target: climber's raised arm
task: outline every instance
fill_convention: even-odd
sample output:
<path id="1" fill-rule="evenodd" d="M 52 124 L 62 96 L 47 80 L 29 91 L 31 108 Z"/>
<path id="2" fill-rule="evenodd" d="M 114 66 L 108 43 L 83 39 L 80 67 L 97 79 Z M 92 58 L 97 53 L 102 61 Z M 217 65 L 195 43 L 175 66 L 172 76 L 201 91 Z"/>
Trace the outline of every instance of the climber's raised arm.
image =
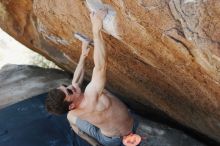
<path id="1" fill-rule="evenodd" d="M 107 11 L 105 10 L 100 10 L 95 13 L 91 13 L 90 15 L 92 24 L 93 37 L 94 41 L 94 65 L 95 65 L 93 70 L 91 82 L 89 84 L 86 88 L 85 93 L 85 95 L 89 95 L 92 99 L 94 96 L 94 99 L 101 96 L 99 95 L 101 95 L 105 85 L 106 79 L 106 75 L 107 57 L 107 52 L 104 41 L 102 37 L 101 28 L 102 30 L 103 20 L 104 18 L 107 13 Z"/>
<path id="2" fill-rule="evenodd" d="M 72 81 L 72 85 L 75 86 L 80 86 L 82 84 L 85 72 L 85 60 L 88 55 L 88 54 L 90 50 L 89 45 L 90 41 L 88 40 L 83 40 L 82 43 L 82 50 L 80 58 L 74 73 Z"/>

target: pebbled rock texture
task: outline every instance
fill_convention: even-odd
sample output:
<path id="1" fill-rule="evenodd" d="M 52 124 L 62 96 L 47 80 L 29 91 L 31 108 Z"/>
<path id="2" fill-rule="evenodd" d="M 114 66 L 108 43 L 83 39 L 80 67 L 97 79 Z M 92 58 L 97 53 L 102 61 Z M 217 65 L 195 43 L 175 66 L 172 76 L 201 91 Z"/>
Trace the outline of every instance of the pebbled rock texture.
<path id="1" fill-rule="evenodd" d="M 109 50 L 108 67 L 107 88 L 127 101 L 130 106 L 137 110 L 144 110 L 151 108 L 165 113 L 180 123 L 207 135 L 220 143 L 220 33 L 220 0 L 103 0 L 103 3 L 110 5 L 116 12 L 118 38 L 107 34 L 103 35 Z M 33 50 L 45 56 L 67 71 L 73 72 L 80 54 L 80 42 L 73 37 L 74 33 L 79 32 L 92 37 L 89 13 L 84 0 L 70 0 L 66 1 L 56 0 L 0 0 L 0 27 L 12 36 Z M 86 65 L 87 69 L 86 77 L 88 81 L 91 75 L 93 65 L 91 52 Z"/>

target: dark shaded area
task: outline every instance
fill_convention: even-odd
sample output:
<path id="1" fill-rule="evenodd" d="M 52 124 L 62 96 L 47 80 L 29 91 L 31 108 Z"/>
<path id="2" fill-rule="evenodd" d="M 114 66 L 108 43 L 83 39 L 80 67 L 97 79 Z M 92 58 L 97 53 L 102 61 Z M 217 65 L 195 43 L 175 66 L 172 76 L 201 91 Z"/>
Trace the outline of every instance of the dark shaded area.
<path id="1" fill-rule="evenodd" d="M 60 116 L 55 116 L 50 114 L 45 110 L 44 103 L 45 98 L 47 94 L 41 94 L 41 95 L 28 99 L 0 110 L 0 145 L 3 146 L 62 146 L 91 146 L 87 142 L 83 140 L 74 133 L 73 133 L 67 120 L 66 115 Z"/>
<path id="2" fill-rule="evenodd" d="M 193 129 L 189 127 L 187 127 L 179 123 L 172 118 L 168 116 L 165 112 L 159 110 L 148 105 L 145 105 L 141 103 L 131 99 L 127 100 L 121 96 L 119 95 L 116 96 L 120 98 L 120 100 L 121 100 L 132 110 L 136 112 L 136 114 L 137 114 L 149 120 L 156 122 L 156 123 L 166 125 L 175 129 L 177 129 L 183 132 L 189 136 L 203 143 L 208 146 L 220 146 L 220 143 L 219 143 L 205 135 L 196 131 Z"/>

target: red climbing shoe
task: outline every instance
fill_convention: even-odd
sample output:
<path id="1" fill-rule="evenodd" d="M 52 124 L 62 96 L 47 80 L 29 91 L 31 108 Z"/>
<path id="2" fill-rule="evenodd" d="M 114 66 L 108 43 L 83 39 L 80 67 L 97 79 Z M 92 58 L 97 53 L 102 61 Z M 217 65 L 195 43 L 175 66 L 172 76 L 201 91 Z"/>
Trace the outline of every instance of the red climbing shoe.
<path id="1" fill-rule="evenodd" d="M 139 135 L 131 133 L 131 134 L 128 135 L 123 137 L 123 144 L 126 146 L 137 146 L 141 141 L 141 137 Z"/>

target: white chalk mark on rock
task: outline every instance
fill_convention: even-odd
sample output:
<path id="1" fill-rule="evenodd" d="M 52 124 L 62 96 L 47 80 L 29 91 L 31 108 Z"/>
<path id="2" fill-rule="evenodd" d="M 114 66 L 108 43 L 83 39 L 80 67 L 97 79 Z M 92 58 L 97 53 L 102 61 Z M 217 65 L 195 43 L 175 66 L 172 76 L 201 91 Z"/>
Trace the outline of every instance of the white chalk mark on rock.
<path id="1" fill-rule="evenodd" d="M 37 27 L 39 33 L 40 32 L 43 36 L 43 37 L 57 44 L 60 44 L 65 46 L 70 44 L 69 43 L 67 40 L 66 40 L 58 36 L 52 35 L 51 34 L 49 35 L 46 28 L 45 27 L 38 19 L 37 24 L 38 22 L 38 29 Z"/>
<path id="2" fill-rule="evenodd" d="M 69 61 L 74 62 L 67 54 L 63 53 L 63 56 L 67 58 Z"/>
<path id="3" fill-rule="evenodd" d="M 190 3 L 196 3 L 198 1 L 196 0 L 185 0 L 184 2 L 185 4 Z"/>
<path id="4" fill-rule="evenodd" d="M 108 13 L 104 19 L 103 22 L 103 27 L 106 32 L 111 35 L 115 37 L 116 38 L 121 39 L 118 33 L 117 26 L 116 13 L 114 9 L 109 5 L 103 4 L 101 0 L 86 0 L 88 9 L 91 11 L 95 12 L 100 9 L 105 8 L 109 9 L 108 10 Z"/>

